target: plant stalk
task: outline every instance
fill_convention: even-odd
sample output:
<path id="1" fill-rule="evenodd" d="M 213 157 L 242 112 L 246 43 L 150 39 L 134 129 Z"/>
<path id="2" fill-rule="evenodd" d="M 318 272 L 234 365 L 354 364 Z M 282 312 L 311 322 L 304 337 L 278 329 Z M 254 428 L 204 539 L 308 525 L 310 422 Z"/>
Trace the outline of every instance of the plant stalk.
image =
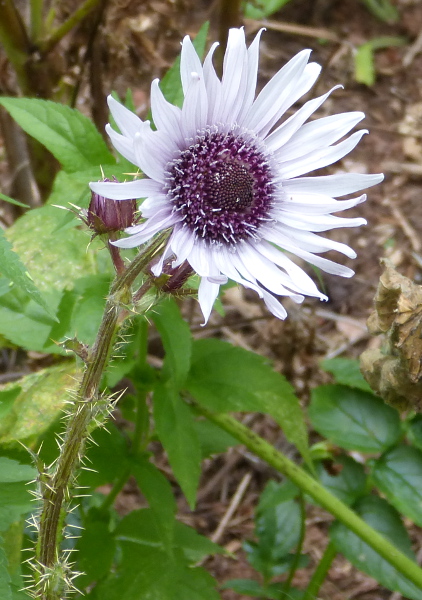
<path id="1" fill-rule="evenodd" d="M 319 590 L 327 575 L 333 561 L 337 553 L 337 551 L 332 541 L 329 542 L 319 563 L 313 574 L 303 597 L 303 600 L 315 600 L 318 596 Z"/>
<path id="2" fill-rule="evenodd" d="M 110 355 L 117 330 L 120 313 L 126 310 L 125 305 L 131 302 L 131 286 L 136 278 L 162 249 L 168 235 L 166 231 L 149 245 L 144 253 L 137 256 L 123 273 L 117 277 L 112 285 L 96 340 L 88 356 L 82 380 L 73 405 L 75 411 L 70 416 L 67 429 L 53 476 L 45 483 L 43 491 L 43 505 L 40 521 L 39 537 L 36 548 L 36 558 L 38 562 L 39 576 L 37 581 L 39 597 L 45 600 L 60 600 L 62 591 L 53 576 L 47 577 L 59 563 L 59 546 L 62 536 L 62 524 L 64 517 L 63 502 L 68 499 L 69 489 L 75 476 L 75 471 L 81 460 L 85 443 L 88 436 L 89 426 L 98 411 L 99 388 L 104 370 Z"/>
<path id="3" fill-rule="evenodd" d="M 367 523 L 340 500 L 332 494 L 300 467 L 294 463 L 262 438 L 232 417 L 225 414 L 217 414 L 189 399 L 198 412 L 230 434 L 243 444 L 252 452 L 288 478 L 320 505 L 343 523 L 373 549 L 390 564 L 422 590 L 422 569 L 414 562 L 399 550 L 387 539 Z"/>

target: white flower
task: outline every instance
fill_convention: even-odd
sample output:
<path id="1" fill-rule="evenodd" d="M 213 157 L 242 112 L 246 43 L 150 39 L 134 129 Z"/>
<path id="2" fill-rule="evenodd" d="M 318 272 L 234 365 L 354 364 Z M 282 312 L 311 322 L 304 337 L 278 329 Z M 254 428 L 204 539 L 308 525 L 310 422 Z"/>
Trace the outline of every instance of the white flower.
<path id="1" fill-rule="evenodd" d="M 122 248 L 140 246 L 161 230 L 172 228 L 168 244 L 153 273 L 158 276 L 170 259 L 174 268 L 186 261 L 201 278 L 198 297 L 206 322 L 221 285 L 229 278 L 256 291 L 273 314 L 282 319 L 288 314 L 275 296 L 288 296 L 300 303 L 305 295 L 327 300 L 303 269 L 287 256 L 286 251 L 329 273 L 351 278 L 353 271 L 318 255 L 333 248 L 353 259 L 356 253 L 344 244 L 320 237 L 316 233 L 343 226 L 350 227 L 366 224 L 363 218 L 340 218 L 331 214 L 357 205 L 365 200 L 366 196 L 340 201 L 335 199 L 382 182 L 383 175 L 343 174 L 302 178 L 307 173 L 335 163 L 351 151 L 367 131 L 362 129 L 339 142 L 365 115 L 361 112 L 344 113 L 306 122 L 333 90 L 307 102 L 291 116 L 279 122 L 287 110 L 314 85 L 322 67 L 315 63 L 308 63 L 311 50 L 301 51 L 275 74 L 255 99 L 260 32 L 247 49 L 243 29 L 232 29 L 229 34 L 221 81 L 217 76 L 211 59 L 218 44 L 214 43 L 202 65 L 189 37 L 183 39 L 180 68 L 184 99 L 181 109 L 165 101 L 156 79 L 151 85 L 151 105 L 156 131 L 110 96 L 107 102 L 121 133 L 114 131 L 108 124 L 107 131 L 115 148 L 145 174 L 145 178 L 123 183 L 101 182 L 90 184 L 93 191 L 106 197 L 118 200 L 146 198 L 140 206 L 144 222 L 126 230 L 130 236 L 115 243 Z"/>

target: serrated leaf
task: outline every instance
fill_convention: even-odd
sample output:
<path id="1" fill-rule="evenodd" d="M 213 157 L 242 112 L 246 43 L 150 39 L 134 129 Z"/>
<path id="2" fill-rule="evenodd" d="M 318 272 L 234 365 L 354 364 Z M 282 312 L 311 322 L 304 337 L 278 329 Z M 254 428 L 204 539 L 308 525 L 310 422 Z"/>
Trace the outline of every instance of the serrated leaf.
<path id="1" fill-rule="evenodd" d="M 11 383 L 4 386 L 3 390 L 12 390 L 18 386 L 19 392 L 14 401 L 13 407 L 2 420 L 0 424 L 0 443 L 10 443 L 19 440 L 23 441 L 39 435 L 48 428 L 57 417 L 71 396 L 71 392 L 78 385 L 77 378 L 79 371 L 73 362 L 68 362 L 45 369 L 21 378 L 18 383 Z"/>
<path id="2" fill-rule="evenodd" d="M 283 376 L 273 370 L 266 359 L 258 355 L 216 339 L 194 341 L 192 349 L 192 364 L 186 386 L 189 391 L 198 402 L 216 412 L 241 411 L 256 411 L 270 414 L 280 426 L 289 441 L 295 444 L 305 459 L 309 461 L 306 426 L 300 405 L 292 387 Z"/>
<path id="3" fill-rule="evenodd" d="M 337 358 L 323 360 L 321 363 L 321 367 L 326 371 L 332 374 L 336 383 L 348 386 L 372 393 L 372 391 L 369 385 L 364 378 L 360 370 L 359 361 L 354 359 Z"/>
<path id="4" fill-rule="evenodd" d="M 397 411 L 373 395 L 360 390 L 338 385 L 325 385 L 313 390 L 311 403 L 309 409 L 309 416 L 313 426 L 319 433 L 340 447 L 350 450 L 358 450 L 364 452 L 382 452 L 398 441 L 401 435 L 400 420 Z"/>
<path id="5" fill-rule="evenodd" d="M 142 493 L 148 501 L 157 529 L 160 533 L 161 540 L 165 550 L 170 551 L 173 542 L 175 519 L 175 515 L 177 507 L 170 484 L 166 478 L 153 464 L 148 461 L 146 456 L 142 456 L 132 462 L 131 469 L 134 476 Z"/>
<path id="6" fill-rule="evenodd" d="M 372 577 L 384 586 L 393 591 L 400 592 L 404 597 L 416 600 L 422 600 L 422 591 L 398 572 L 395 568 L 365 543 L 355 534 L 344 525 L 336 521 L 330 529 L 330 536 L 336 547 L 355 567 Z M 356 511 L 368 524 L 381 533 L 409 558 L 415 559 L 411 549 L 411 544 L 407 533 L 396 510 L 384 500 L 376 496 L 367 496 L 358 501 L 355 507 Z"/>
<path id="7" fill-rule="evenodd" d="M 410 518 L 418 525 L 422 526 L 422 515 L 421 511 L 422 503 L 422 451 L 409 446 L 401 445 L 386 453 L 373 463 L 371 475 L 374 482 L 391 503 L 403 514 Z"/>
<path id="8" fill-rule="evenodd" d="M 335 456 L 335 462 L 333 463 L 334 469 L 339 469 L 339 473 L 335 475 L 330 474 L 324 466 L 323 462 L 314 463 L 318 477 L 323 485 L 327 489 L 347 504 L 352 504 L 361 496 L 365 493 L 367 478 L 363 466 L 355 461 L 350 457 L 345 455 Z"/>
<path id="9" fill-rule="evenodd" d="M 67 106 L 46 100 L 31 98 L 0 98 L 0 104 L 5 108 L 24 131 L 36 139 L 48 149 L 57 159 L 66 171 L 71 172 L 82 170 L 95 165 L 115 163 L 114 159 L 108 150 L 104 141 L 92 122 L 78 111 Z"/>
<path id="10" fill-rule="evenodd" d="M 154 417 L 158 436 L 166 452 L 174 474 L 186 497 L 192 510 L 195 504 L 196 495 L 200 474 L 201 452 L 199 441 L 193 423 L 193 417 L 191 411 L 179 396 L 176 390 L 169 385 L 159 384 L 154 391 Z"/>
<path id="11" fill-rule="evenodd" d="M 13 251 L 11 243 L 5 238 L 3 230 L 0 229 L 0 272 L 11 281 L 20 288 L 32 299 L 38 304 L 54 319 L 54 314 L 29 274 L 26 267 L 21 261 L 17 253 Z"/>
<path id="12" fill-rule="evenodd" d="M 165 351 L 165 357 L 162 375 L 165 379 L 170 377 L 179 390 L 186 379 L 190 366 L 192 339 L 189 326 L 183 319 L 176 303 L 171 297 L 158 305 L 154 310 L 151 317 L 161 337 Z"/>

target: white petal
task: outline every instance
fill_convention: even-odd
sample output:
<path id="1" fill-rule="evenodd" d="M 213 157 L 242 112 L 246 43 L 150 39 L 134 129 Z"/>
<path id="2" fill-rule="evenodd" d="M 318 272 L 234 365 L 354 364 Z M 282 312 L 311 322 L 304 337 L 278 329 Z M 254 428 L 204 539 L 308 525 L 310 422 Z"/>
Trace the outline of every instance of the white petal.
<path id="1" fill-rule="evenodd" d="M 210 263 L 209 256 L 210 252 L 206 248 L 201 242 L 196 242 L 193 246 L 189 255 L 187 259 L 190 264 L 195 272 L 202 277 L 206 277 L 210 275 Z"/>
<path id="2" fill-rule="evenodd" d="M 182 135 L 180 126 L 181 114 L 181 109 L 168 102 L 165 98 L 159 86 L 159 80 L 155 79 L 151 85 L 151 109 L 154 122 L 158 130 L 163 130 L 172 140 L 180 148 L 182 148 L 184 140 Z"/>
<path id="3" fill-rule="evenodd" d="M 177 226 L 173 235 L 171 245 L 176 258 L 172 263 L 172 267 L 175 268 L 180 265 L 186 260 L 187 260 L 192 250 L 196 237 L 194 233 L 186 226 Z"/>
<path id="4" fill-rule="evenodd" d="M 366 201 L 367 196 L 364 194 L 359 197 L 347 200 L 337 200 L 325 195 L 316 193 L 314 194 L 311 193 L 307 194 L 295 193 L 288 196 L 288 200 L 284 199 L 280 202 L 279 206 L 271 211 L 271 215 L 278 219 L 282 213 L 287 212 L 297 213 L 311 215 L 327 214 L 335 212 L 339 212 L 356 206 Z"/>
<path id="5" fill-rule="evenodd" d="M 204 61 L 203 69 L 205 85 L 208 98 L 208 111 L 207 124 L 215 123 L 217 114 L 218 114 L 220 107 L 222 91 L 221 88 L 221 83 L 215 71 L 213 64 L 213 54 L 218 45 L 216 41 L 211 47 Z"/>
<path id="6" fill-rule="evenodd" d="M 284 146 L 277 151 L 275 155 L 279 158 L 285 160 L 292 160 L 312 153 L 316 150 L 327 147 L 335 143 L 345 135 L 358 123 L 366 116 L 361 112 L 348 112 L 350 113 L 337 114 L 322 118 L 306 124 L 301 127 Z"/>
<path id="7" fill-rule="evenodd" d="M 264 30 L 263 28 L 259 30 L 252 43 L 249 47 L 247 53 L 247 83 L 243 101 L 243 105 L 237 118 L 240 123 L 243 120 L 246 114 L 251 107 L 255 96 L 259 57 L 259 46 L 261 35 Z"/>
<path id="8" fill-rule="evenodd" d="M 92 191 L 105 197 L 116 200 L 124 200 L 141 198 L 145 198 L 161 191 L 161 186 L 157 182 L 150 179 L 139 179 L 133 181 L 117 183 L 115 182 L 93 182 L 89 184 Z"/>
<path id="9" fill-rule="evenodd" d="M 151 271 L 157 278 L 161 275 L 165 261 L 172 255 L 171 242 L 171 237 L 169 241 L 166 246 L 166 247 L 157 263 L 151 267 Z"/>
<path id="10" fill-rule="evenodd" d="M 192 72 L 196 72 L 199 76 L 203 75 L 201 62 L 195 49 L 188 35 L 183 40 L 182 45 L 180 67 L 180 73 L 184 95 L 186 95 L 191 82 L 191 76 Z"/>
<path id="11" fill-rule="evenodd" d="M 107 98 L 108 105 L 115 121 L 123 135 L 128 137 L 133 138 L 137 132 L 141 130 L 143 122 L 140 118 L 110 95 Z"/>
<path id="12" fill-rule="evenodd" d="M 366 130 L 362 130 L 353 134 L 345 140 L 333 146 L 316 151 L 299 159 L 284 162 L 279 164 L 278 173 L 281 179 L 290 179 L 332 164 L 336 162 L 352 151 L 359 142 L 363 135 L 369 132 Z"/>
<path id="13" fill-rule="evenodd" d="M 281 304 L 273 295 L 263 290 L 262 296 L 265 304 L 269 311 L 276 317 L 283 320 L 287 317 L 287 312 L 285 308 Z"/>
<path id="14" fill-rule="evenodd" d="M 143 200 L 140 206 L 140 210 L 143 218 L 150 218 L 154 216 L 157 212 L 162 210 L 167 207 L 169 208 L 169 202 L 167 196 L 161 193 L 157 193 Z"/>
<path id="15" fill-rule="evenodd" d="M 307 215 L 303 213 L 294 214 L 285 212 L 285 214 L 280 216 L 280 221 L 288 226 L 302 230 L 313 232 L 321 232 L 341 227 L 356 227 L 367 224 L 366 220 L 362 218 L 343 218 L 330 215 L 314 215 L 316 214 Z"/>
<path id="16" fill-rule="evenodd" d="M 345 244 L 329 239 L 321 237 L 311 232 L 305 231 L 301 231 L 283 224 L 279 223 L 273 227 L 278 236 L 282 237 L 285 241 L 276 243 L 282 247 L 288 249 L 285 243 L 299 247 L 307 251 L 319 253 L 328 251 L 329 250 L 335 250 L 353 259 L 356 258 L 356 252 L 351 248 Z M 270 239 L 267 235 L 266 233 L 267 239 Z"/>
<path id="17" fill-rule="evenodd" d="M 286 111 L 313 87 L 321 71 L 321 66 L 316 63 L 309 63 L 305 68 L 303 72 L 297 81 L 291 83 L 282 102 L 278 104 L 278 110 L 273 113 L 271 117 L 264 120 L 259 127 L 259 132 L 261 137 L 265 137 Z M 273 102 L 276 102 L 275 97 Z"/>
<path id="18" fill-rule="evenodd" d="M 196 73 L 191 73 L 191 82 L 186 94 L 182 109 L 182 116 L 181 125 L 183 134 L 185 138 L 194 138 L 198 130 L 203 129 L 207 123 L 208 111 L 208 101 L 203 76 Z"/>
<path id="19" fill-rule="evenodd" d="M 133 164 L 136 164 L 136 158 L 133 146 L 133 139 L 122 135 L 113 130 L 108 123 L 106 126 L 106 131 L 109 136 L 114 147 L 122 156 L 128 160 Z"/>
<path id="20" fill-rule="evenodd" d="M 337 85 L 325 94 L 317 98 L 308 101 L 297 111 L 269 135 L 265 141 L 269 150 L 275 151 L 286 143 L 291 137 L 305 122 L 325 101 L 334 90 L 342 87 L 341 85 Z"/>
<path id="21" fill-rule="evenodd" d="M 381 174 L 370 174 L 346 173 L 326 176 L 306 177 L 283 181 L 283 188 L 288 194 L 305 193 L 309 193 L 326 194 L 333 197 L 339 197 L 359 191 L 373 186 L 383 181 L 385 175 Z"/>
<path id="22" fill-rule="evenodd" d="M 240 125 L 244 125 L 253 130 L 258 131 L 274 113 L 278 111 L 280 95 L 283 102 L 286 96 L 286 90 L 289 89 L 288 96 L 290 93 L 290 85 L 292 81 L 295 83 L 303 72 L 310 56 L 311 50 L 303 50 L 293 58 L 281 69 L 280 69 L 266 85 L 260 93 L 245 116 L 243 121 L 238 120 Z"/>
<path id="23" fill-rule="evenodd" d="M 135 135 L 134 148 L 137 164 L 147 176 L 161 183 L 164 183 L 165 175 L 165 167 L 171 156 L 169 150 L 175 148 L 169 148 L 163 149 L 163 143 L 159 136 L 155 135 L 161 132 L 152 132 L 149 127 L 148 121 L 148 129 L 145 127 L 144 131 Z"/>
<path id="24" fill-rule="evenodd" d="M 202 325 L 206 324 L 209 318 L 212 308 L 217 297 L 220 289 L 220 284 L 210 282 L 207 278 L 203 277 L 202 276 L 198 291 L 198 299 L 204 318 L 204 322 Z"/>
<path id="25" fill-rule="evenodd" d="M 247 71 L 247 53 L 244 30 L 240 29 L 230 29 L 228 39 L 223 65 L 223 74 L 221 87 L 222 91 L 222 98 L 220 110 L 217 116 L 217 121 L 230 124 L 234 123 L 242 107 L 245 92 L 248 84 Z"/>
<path id="26" fill-rule="evenodd" d="M 123 248 L 130 248 L 139 246 L 149 240 L 157 233 L 170 227 L 174 222 L 174 217 L 171 213 L 167 218 L 159 214 L 154 222 L 152 218 L 144 224 L 126 229 L 127 232 L 133 232 L 129 237 L 118 240 L 112 243 L 117 246 Z"/>
<path id="27" fill-rule="evenodd" d="M 272 245 L 267 242 L 261 242 L 257 248 L 258 251 L 264 256 L 285 270 L 295 284 L 295 290 L 308 296 L 318 297 L 323 300 L 327 300 L 327 297 L 319 291 L 315 283 L 303 269 L 297 265 L 285 254 Z"/>

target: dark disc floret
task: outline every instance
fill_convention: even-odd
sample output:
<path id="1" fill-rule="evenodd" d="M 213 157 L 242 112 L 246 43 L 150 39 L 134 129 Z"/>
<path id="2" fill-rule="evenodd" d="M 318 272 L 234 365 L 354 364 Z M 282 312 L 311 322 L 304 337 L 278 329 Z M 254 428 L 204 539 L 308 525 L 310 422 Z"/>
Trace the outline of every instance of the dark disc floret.
<path id="1" fill-rule="evenodd" d="M 173 210 L 179 213 L 182 222 L 206 242 L 232 245 L 249 237 L 258 238 L 258 230 L 263 221 L 271 220 L 269 214 L 272 207 L 275 187 L 268 160 L 253 141 L 233 132 L 224 133 L 208 130 L 196 138 L 194 143 L 180 153 L 178 157 L 171 162 L 167 170 L 167 194 L 173 205 Z"/>

